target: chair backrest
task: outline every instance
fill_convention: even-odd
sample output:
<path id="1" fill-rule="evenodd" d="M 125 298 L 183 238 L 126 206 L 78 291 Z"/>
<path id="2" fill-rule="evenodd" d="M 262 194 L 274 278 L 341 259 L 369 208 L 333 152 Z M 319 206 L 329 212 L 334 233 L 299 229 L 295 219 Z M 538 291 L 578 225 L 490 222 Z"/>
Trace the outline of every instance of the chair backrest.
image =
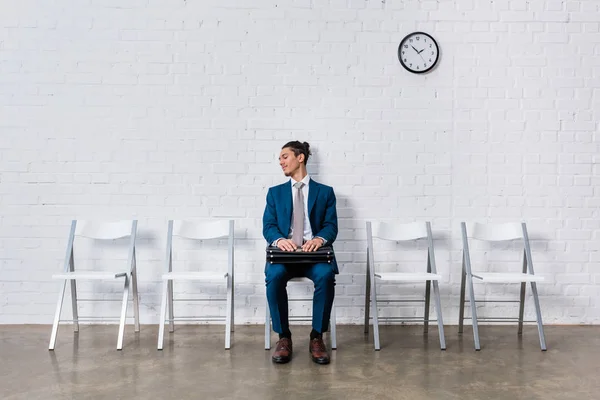
<path id="1" fill-rule="evenodd" d="M 94 239 L 105 240 L 113 240 L 128 237 L 134 234 L 134 226 L 137 221 L 131 220 L 125 220 L 113 222 L 107 222 L 84 220 L 80 220 L 76 222 L 75 236 L 80 236 Z"/>
<path id="2" fill-rule="evenodd" d="M 130 241 L 128 247 L 128 262 L 127 266 L 133 270 L 136 264 L 135 257 L 135 244 L 137 232 L 137 220 L 124 220 L 112 222 L 85 220 L 72 220 L 65 258 L 64 271 L 74 271 L 74 242 L 76 236 L 98 240 L 113 240 L 130 237 Z"/>
<path id="3" fill-rule="evenodd" d="M 416 222 L 401 224 L 393 224 L 384 222 L 367 222 L 367 226 L 370 223 L 371 227 L 372 236 L 383 240 L 402 241 L 414 240 L 427 237 L 427 224 L 424 222 L 420 222 Z"/>
<path id="4" fill-rule="evenodd" d="M 173 223 L 173 235 L 190 239 L 204 240 L 220 238 L 229 236 L 233 226 L 230 226 L 234 221 L 223 220 L 200 222 L 185 221 L 179 220 L 175 220 Z"/>
<path id="5" fill-rule="evenodd" d="M 504 241 L 518 239 L 524 239 L 522 225 L 519 223 L 484 224 L 475 222 L 475 223 L 466 224 L 467 237 L 485 241 Z"/>
<path id="6" fill-rule="evenodd" d="M 366 223 L 368 250 L 367 258 L 371 264 L 369 267 L 371 275 L 374 270 L 374 250 L 373 237 L 380 239 L 390 241 L 410 241 L 423 238 L 427 238 L 427 256 L 428 264 L 431 268 L 431 272 L 436 273 L 436 269 L 433 245 L 433 241 L 430 222 L 419 221 L 410 223 L 398 224 L 393 224 L 385 222 L 375 222 L 367 221 Z"/>
<path id="7" fill-rule="evenodd" d="M 517 223 L 486 224 L 476 223 L 468 224 L 462 221 L 461 226 L 461 232 L 463 244 L 463 261 L 468 272 L 471 273 L 471 261 L 468 238 L 471 238 L 483 241 L 493 242 L 514 240 L 518 239 L 523 241 L 523 258 L 524 266 L 530 274 L 533 274 L 533 267 L 530 244 L 526 224 L 525 222 Z"/>
<path id="8" fill-rule="evenodd" d="M 181 220 L 170 220 L 168 224 L 167 239 L 167 248 L 166 271 L 172 271 L 173 236 L 195 240 L 208 240 L 228 237 L 228 272 L 233 275 L 234 253 L 234 220 L 191 221 Z"/>

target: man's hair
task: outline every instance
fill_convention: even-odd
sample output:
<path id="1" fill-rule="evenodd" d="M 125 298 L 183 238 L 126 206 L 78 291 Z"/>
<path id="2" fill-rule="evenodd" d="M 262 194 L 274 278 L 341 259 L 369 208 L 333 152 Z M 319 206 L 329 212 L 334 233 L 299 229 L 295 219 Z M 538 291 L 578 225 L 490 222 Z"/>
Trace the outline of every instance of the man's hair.
<path id="1" fill-rule="evenodd" d="M 289 148 L 293 151 L 295 156 L 297 157 L 301 154 L 304 154 L 305 158 L 304 160 L 304 164 L 306 165 L 310 155 L 312 154 L 310 150 L 310 147 L 309 143 L 305 142 L 295 141 L 290 141 L 283 146 L 282 149 Z"/>

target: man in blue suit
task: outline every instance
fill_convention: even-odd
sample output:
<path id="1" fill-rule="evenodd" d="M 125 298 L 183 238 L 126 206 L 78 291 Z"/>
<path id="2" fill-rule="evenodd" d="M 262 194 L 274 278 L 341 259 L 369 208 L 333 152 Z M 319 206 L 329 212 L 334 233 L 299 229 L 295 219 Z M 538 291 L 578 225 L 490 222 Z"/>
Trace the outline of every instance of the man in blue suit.
<path id="1" fill-rule="evenodd" d="M 268 244 L 285 251 L 293 251 L 300 247 L 304 251 L 314 251 L 326 244 L 329 246 L 335 241 L 338 230 L 335 193 L 331 187 L 318 183 L 311 179 L 307 173 L 306 164 L 311 153 L 309 143 L 294 141 L 284 145 L 279 156 L 279 162 L 285 176 L 290 177 L 289 181 L 269 189 L 266 200 L 266 206 L 263 218 L 263 234 Z M 274 331 L 280 335 L 272 359 L 274 363 L 288 363 L 292 357 L 292 337 L 289 328 L 288 313 L 287 282 L 293 277 L 307 277 L 314 282 L 312 325 L 309 348 L 312 360 L 319 364 L 328 364 L 330 359 L 321 334 L 328 330 L 331 311 L 334 298 L 335 276 L 339 271 L 335 260 L 331 263 L 321 263 L 304 265 L 266 264 L 265 270 L 267 297 Z"/>

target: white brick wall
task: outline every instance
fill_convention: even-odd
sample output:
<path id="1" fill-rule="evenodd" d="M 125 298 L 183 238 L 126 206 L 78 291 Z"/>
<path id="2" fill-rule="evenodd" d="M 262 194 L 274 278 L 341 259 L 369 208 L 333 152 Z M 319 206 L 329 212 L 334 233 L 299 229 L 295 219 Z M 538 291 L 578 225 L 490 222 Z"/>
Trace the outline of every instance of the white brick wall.
<path id="1" fill-rule="evenodd" d="M 308 171 L 317 179 L 336 188 L 340 230 L 336 248 L 342 265 L 336 288 L 339 322 L 360 324 L 363 313 L 365 242 L 365 219 L 431 220 L 437 236 L 436 246 L 446 322 L 456 325 L 460 272 L 459 222 L 463 220 L 491 221 L 526 220 L 529 224 L 536 270 L 548 280 L 539 289 L 546 323 L 599 323 L 600 317 L 600 183 L 598 124 L 600 116 L 600 2 L 596 0 L 456 0 L 452 1 L 380 0 L 150 0 L 108 1 L 25 0 L 2 3 L 0 15 L 0 323 L 50 323 L 59 284 L 49 278 L 60 269 L 71 218 L 139 218 L 138 259 L 143 323 L 156 323 L 167 218 L 235 218 L 237 226 L 237 323 L 261 323 L 264 313 L 262 214 L 267 187 L 283 181 L 276 159 L 280 146 L 290 139 L 308 140 L 316 150 Z M 424 76 L 409 75 L 397 62 L 398 41 L 414 29 L 430 32 L 441 45 L 442 58 L 435 72 Z M 519 262 L 518 251 L 511 245 L 497 248 L 474 247 L 474 260 Z M 476 287 L 476 292 L 491 297 L 516 297 L 516 287 Z M 118 303 L 82 305 L 82 314 L 116 311 Z M 98 283 L 79 290 L 118 294 L 119 286 Z M 485 309 L 483 315 L 514 315 L 514 308 Z M 104 247 L 92 257 L 122 258 Z M 382 248 L 381 262 L 394 263 L 388 248 Z M 418 261 L 424 255 L 411 250 L 403 259 Z M 404 308 L 402 314 L 412 315 L 420 309 Z"/>

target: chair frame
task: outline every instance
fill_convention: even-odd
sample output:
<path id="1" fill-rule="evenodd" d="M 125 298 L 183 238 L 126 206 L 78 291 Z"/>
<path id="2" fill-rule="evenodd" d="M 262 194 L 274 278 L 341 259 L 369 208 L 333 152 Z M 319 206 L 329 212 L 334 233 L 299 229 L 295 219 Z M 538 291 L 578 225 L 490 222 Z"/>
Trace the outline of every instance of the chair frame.
<path id="1" fill-rule="evenodd" d="M 100 301 L 89 299 L 77 299 L 76 280 L 109 280 L 111 274 L 107 272 L 103 278 L 97 277 L 83 273 L 78 276 L 75 270 L 74 251 L 74 242 L 76 236 L 86 236 L 81 234 L 77 234 L 76 230 L 78 221 L 74 219 L 71 224 L 63 270 L 63 274 L 58 274 L 52 279 L 63 279 L 64 281 L 59 293 L 53 324 L 49 346 L 49 350 L 54 351 L 60 322 L 73 322 L 74 328 L 74 332 L 79 333 L 79 321 L 98 321 L 100 318 L 86 317 L 80 317 L 78 311 L 78 301 Z M 124 284 L 121 311 L 119 322 L 119 328 L 117 344 L 117 350 L 122 350 L 130 284 L 131 281 L 133 296 L 135 333 L 140 331 L 139 312 L 139 299 L 137 282 L 136 259 L 136 250 L 135 246 L 137 230 L 137 220 L 131 220 L 131 232 L 127 235 L 115 237 L 99 237 L 89 236 L 97 240 L 112 240 L 129 236 L 130 238 L 128 261 L 129 271 L 124 273 L 115 273 L 112 279 L 124 278 Z M 60 320 L 67 282 L 68 280 L 71 284 L 71 298 L 73 319 L 69 320 Z M 102 318 L 104 321 L 109 319 Z"/>
<path id="2" fill-rule="evenodd" d="M 437 274 L 431 225 L 429 221 L 425 222 L 426 233 L 421 236 L 407 236 L 396 239 L 380 238 L 384 240 L 406 241 L 417 240 L 426 237 L 428 245 L 427 256 L 427 275 L 431 274 L 430 279 L 425 278 L 425 300 L 394 300 L 390 299 L 382 300 L 377 299 L 375 265 L 372 223 L 369 221 L 366 222 L 367 238 L 367 257 L 366 276 L 364 334 L 369 334 L 369 323 L 372 318 L 373 326 L 374 347 L 376 351 L 380 351 L 379 320 L 414 322 L 424 322 L 424 334 L 428 333 L 429 322 L 437 320 L 440 345 L 440 350 L 445 350 L 446 346 L 438 280 L 442 277 Z M 400 317 L 380 317 L 378 314 L 378 302 L 392 303 L 393 302 L 425 302 L 424 318 Z M 437 319 L 432 321 L 429 317 L 431 294 L 431 283 L 433 283 L 434 299 Z M 393 282 L 423 281 L 423 278 L 413 280 L 389 279 Z M 402 224 L 406 226 L 410 224 Z"/>
<path id="3" fill-rule="evenodd" d="M 495 238 L 481 239 L 474 237 L 476 239 L 490 242 L 495 241 L 522 239 L 524 247 L 523 251 L 522 272 L 520 295 L 519 301 L 501 300 L 476 300 L 474 293 L 473 278 L 477 279 L 482 282 L 485 282 L 485 278 L 477 275 L 472 272 L 466 223 L 462 221 L 461 226 L 462 241 L 463 245 L 459 320 L 459 334 L 463 334 L 464 319 L 471 319 L 473 328 L 474 344 L 476 352 L 481 349 L 479 333 L 479 321 L 490 322 L 518 322 L 518 335 L 522 336 L 523 326 L 523 322 L 537 322 L 541 351 L 547 351 L 536 281 L 540 281 L 544 279 L 538 276 L 535 280 L 531 277 L 535 276 L 534 271 L 527 227 L 525 222 L 521 222 L 521 235 L 510 238 Z M 519 302 L 519 314 L 518 318 L 480 318 L 477 315 L 476 302 Z M 530 282 L 536 311 L 536 321 L 524 321 L 524 310 L 526 287 L 526 282 Z M 464 317 L 465 295 L 465 287 L 468 287 L 469 293 L 469 303 L 471 310 L 471 317 Z M 519 283 L 513 280 L 503 283 Z"/>
<path id="4" fill-rule="evenodd" d="M 234 271 L 234 220 L 228 220 L 229 227 L 227 236 L 228 240 L 228 252 L 227 271 L 224 275 L 227 294 L 225 298 L 194 299 L 194 301 L 227 301 L 226 316 L 182 317 L 174 318 L 174 301 L 192 301 L 191 299 L 174 299 L 173 284 L 174 280 L 186 281 L 210 281 L 214 279 L 197 275 L 181 276 L 179 277 L 171 275 L 173 268 L 172 258 L 173 252 L 174 220 L 169 220 L 168 224 L 166 254 L 165 265 L 165 274 L 162 275 L 162 295 L 157 350 L 163 350 L 164 342 L 164 328 L 166 323 L 169 322 L 169 332 L 174 332 L 174 324 L 175 320 L 184 321 L 225 321 L 225 349 L 231 349 L 231 334 L 234 330 L 234 300 L 235 296 L 234 289 L 235 282 Z M 191 235 L 177 234 L 177 236 L 193 240 L 210 240 L 225 237 L 225 235 L 212 236 L 208 235 L 197 236 Z M 177 221 L 197 226 L 224 221 L 220 220 L 218 221 L 208 221 L 195 223 L 188 221 Z M 167 307 L 168 309 L 168 319 L 167 316 Z"/>

